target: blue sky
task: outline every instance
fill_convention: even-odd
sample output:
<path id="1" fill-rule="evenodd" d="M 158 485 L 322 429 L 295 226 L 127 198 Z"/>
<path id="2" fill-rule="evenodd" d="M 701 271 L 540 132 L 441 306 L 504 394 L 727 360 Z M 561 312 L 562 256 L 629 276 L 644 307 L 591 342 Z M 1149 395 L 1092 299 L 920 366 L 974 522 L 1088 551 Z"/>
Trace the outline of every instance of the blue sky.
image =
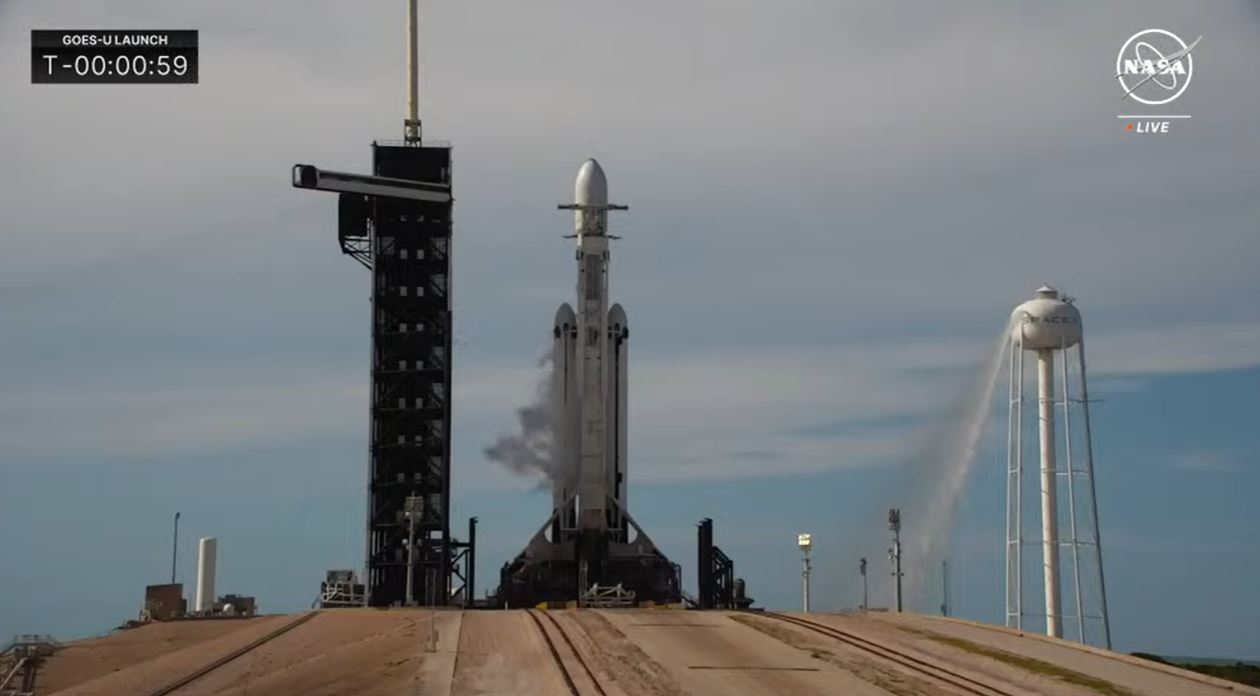
<path id="1" fill-rule="evenodd" d="M 1100 511 L 1116 646 L 1178 654 L 1260 657 L 1260 606 L 1247 580 L 1260 572 L 1260 517 L 1249 499 L 1260 475 L 1260 438 L 1250 426 L 1260 395 L 1260 212 L 1255 90 L 1255 3 L 1012 3 L 652 2 L 627 5 L 493 2 L 424 2 L 425 134 L 455 142 L 457 214 L 455 515 L 480 515 L 482 589 L 546 516 L 547 497 L 480 455 L 529 397 L 556 306 L 573 294 L 567 218 L 553 207 L 568 198 L 578 163 L 596 155 L 607 169 L 613 198 L 632 207 L 618 218 L 611 282 L 631 324 L 631 509 L 650 534 L 684 566 L 694 558 L 694 522 L 708 515 L 754 596 L 771 607 L 797 602 L 796 531 L 817 535 L 816 604 L 834 608 L 855 603 L 857 556 L 882 566 L 884 508 L 902 500 L 924 435 L 959 396 L 1014 305 L 1045 281 L 1078 296 L 1089 334 Z M 184 512 L 182 579 L 191 581 L 196 536 L 219 536 L 222 591 L 255 594 L 268 611 L 308 606 L 325 569 L 360 565 L 366 450 L 367 272 L 336 252 L 334 202 L 289 188 L 292 163 L 366 169 L 371 139 L 397 136 L 403 97 L 398 2 L 359 7 L 313 0 L 296 13 L 241 0 L 207 3 L 128 0 L 35 3 L 0 0 L 0 223 L 7 245 L 0 276 L 0 581 L 40 592 L 0 596 L 0 631 L 81 635 L 109 628 L 139 610 L 144 585 L 168 576 L 170 515 Z M 202 84 L 187 87 L 29 86 L 28 30 L 69 26 L 169 26 L 202 30 Z M 1159 138 L 1123 133 L 1111 63 L 1124 38 L 1149 25 L 1202 36 L 1193 85 L 1176 105 L 1195 116 Z M 991 431 L 953 535 L 957 612 L 1000 621 L 1002 463 Z"/>

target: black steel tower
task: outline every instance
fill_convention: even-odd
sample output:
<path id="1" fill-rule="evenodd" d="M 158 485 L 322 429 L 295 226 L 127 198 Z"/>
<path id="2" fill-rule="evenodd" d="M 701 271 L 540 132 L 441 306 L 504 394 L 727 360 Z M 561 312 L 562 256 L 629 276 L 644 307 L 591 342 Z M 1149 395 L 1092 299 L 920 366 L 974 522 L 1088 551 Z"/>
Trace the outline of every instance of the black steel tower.
<path id="1" fill-rule="evenodd" d="M 451 151 L 449 144 L 422 144 L 418 102 L 416 0 L 408 0 L 408 97 L 403 142 L 373 143 L 373 175 L 323 171 L 311 165 L 295 165 L 292 184 L 297 187 L 340 193 L 338 234 L 341 250 L 371 270 L 371 339 L 370 418 L 365 585 L 368 605 L 395 606 L 408 600 L 429 606 L 472 601 L 472 546 L 451 538 L 450 493 L 452 340 L 451 257 L 452 234 Z M 456 556 L 467 565 L 462 573 L 455 568 Z M 451 575 L 462 584 L 456 589 Z"/>
<path id="2" fill-rule="evenodd" d="M 452 222 L 450 145 L 421 145 L 417 140 L 397 143 L 373 143 L 374 176 L 322 171 L 311 165 L 294 166 L 294 186 L 339 192 L 339 238 L 341 250 L 371 270 L 371 354 L 366 576 L 367 602 L 374 607 L 403 604 L 409 596 L 422 605 L 448 604 L 455 541 L 450 534 L 450 466 L 452 347 L 451 260 Z M 411 592 L 407 588 L 409 563 L 412 571 Z M 409 538 L 414 540 L 415 550 L 409 553 Z"/>
<path id="3" fill-rule="evenodd" d="M 367 586 L 370 605 L 385 606 L 402 602 L 406 594 L 407 526 L 404 510 L 408 496 L 419 496 L 423 502 L 416 528 L 416 564 L 412 594 L 425 604 L 444 604 L 451 563 L 449 508 L 450 476 L 452 315 L 451 306 L 451 202 L 433 202 L 343 194 L 341 203 L 343 214 L 342 249 L 362 261 L 359 251 L 366 244 L 371 251 L 372 293 L 372 355 L 367 557 Z M 450 185 L 450 147 L 373 144 L 374 172 L 377 176 Z"/>
<path id="4" fill-rule="evenodd" d="M 698 575 L 696 607 L 700 609 L 748 609 L 754 601 L 746 596 L 743 578 L 735 578 L 733 561 L 713 543 L 713 521 L 709 518 L 703 518 L 698 525 L 698 559 L 697 563 Z"/>
<path id="5" fill-rule="evenodd" d="M 417 140 L 373 145 L 374 176 L 324 171 L 310 165 L 295 165 L 292 183 L 302 188 L 339 192 L 339 240 L 342 251 L 370 269 L 372 277 L 371 369 L 366 578 L 369 605 L 390 606 L 406 601 L 409 563 L 414 563 L 410 596 L 420 603 L 433 605 L 449 603 L 455 540 L 450 537 L 450 470 L 452 317 L 451 302 L 451 162 L 449 145 L 421 145 Z M 415 539 L 415 551 L 409 554 L 408 539 Z M 415 521 L 408 517 L 410 498 Z"/>

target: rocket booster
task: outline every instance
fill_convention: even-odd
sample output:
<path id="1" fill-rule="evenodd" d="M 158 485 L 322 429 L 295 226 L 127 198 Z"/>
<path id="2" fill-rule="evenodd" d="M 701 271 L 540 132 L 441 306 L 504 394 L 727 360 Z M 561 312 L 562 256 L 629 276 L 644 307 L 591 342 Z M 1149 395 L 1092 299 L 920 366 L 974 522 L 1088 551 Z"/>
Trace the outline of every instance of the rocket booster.
<path id="1" fill-rule="evenodd" d="M 573 202 L 558 207 L 574 212 L 577 276 L 574 304 L 562 303 L 554 318 L 551 393 L 553 512 L 515 560 L 503 566 L 499 595 L 506 606 L 529 607 L 544 601 L 584 601 L 595 587 L 621 587 L 642 601 L 677 602 L 680 596 L 676 566 L 663 555 L 628 512 L 627 447 L 628 325 L 625 310 L 609 301 L 609 247 L 608 212 L 628 208 L 609 203 L 607 179 L 596 160 L 587 160 L 578 171 Z"/>
<path id="2" fill-rule="evenodd" d="M 599 163 L 592 159 L 583 163 L 576 178 L 574 203 L 558 207 L 574 210 L 577 268 L 576 311 L 566 303 L 557 311 L 553 350 L 555 410 L 554 444 L 557 473 L 553 496 L 562 530 L 605 530 L 622 528 L 621 512 L 626 505 L 626 368 L 628 328 L 624 310 L 618 304 L 609 309 L 608 274 L 609 254 L 608 211 L 628 208 L 608 203 L 607 179 Z"/>

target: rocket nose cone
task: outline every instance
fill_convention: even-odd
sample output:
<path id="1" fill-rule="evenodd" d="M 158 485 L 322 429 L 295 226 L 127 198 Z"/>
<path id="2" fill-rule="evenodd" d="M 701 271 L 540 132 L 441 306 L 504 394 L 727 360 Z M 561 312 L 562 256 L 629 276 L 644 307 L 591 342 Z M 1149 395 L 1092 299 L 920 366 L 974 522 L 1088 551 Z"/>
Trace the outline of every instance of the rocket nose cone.
<path id="1" fill-rule="evenodd" d="M 565 326 L 574 326 L 577 322 L 576 315 L 571 306 L 567 303 L 563 303 L 556 312 L 554 324 L 556 327 Z"/>
<path id="2" fill-rule="evenodd" d="M 607 188 L 607 181 L 603 170 L 597 161 L 589 158 L 580 168 L 575 183 L 575 202 L 580 205 L 606 205 L 608 201 Z"/>

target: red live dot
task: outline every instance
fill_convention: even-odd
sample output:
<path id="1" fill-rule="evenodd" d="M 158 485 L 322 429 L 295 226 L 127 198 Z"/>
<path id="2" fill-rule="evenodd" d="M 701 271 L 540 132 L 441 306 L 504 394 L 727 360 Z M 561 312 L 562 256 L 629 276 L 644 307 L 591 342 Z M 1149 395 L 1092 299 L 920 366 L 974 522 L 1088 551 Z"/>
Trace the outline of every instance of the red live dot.
<path id="1" fill-rule="evenodd" d="M 1126 130 L 1129 131 L 1133 131 L 1134 129 L 1134 125 L 1133 123 L 1129 123 L 1128 125 L 1127 123 Z"/>

